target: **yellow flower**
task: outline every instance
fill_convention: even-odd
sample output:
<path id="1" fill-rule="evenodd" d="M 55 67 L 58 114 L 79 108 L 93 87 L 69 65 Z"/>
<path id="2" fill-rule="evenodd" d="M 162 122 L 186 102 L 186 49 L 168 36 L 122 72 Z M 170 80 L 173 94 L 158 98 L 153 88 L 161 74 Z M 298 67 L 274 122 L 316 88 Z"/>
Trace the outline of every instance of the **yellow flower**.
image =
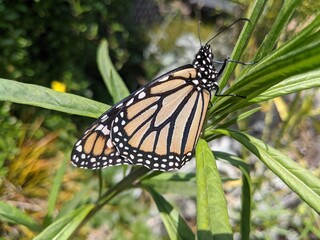
<path id="1" fill-rule="evenodd" d="M 66 92 L 66 85 L 64 83 L 57 81 L 52 81 L 51 84 L 51 88 L 54 90 L 61 92 Z"/>

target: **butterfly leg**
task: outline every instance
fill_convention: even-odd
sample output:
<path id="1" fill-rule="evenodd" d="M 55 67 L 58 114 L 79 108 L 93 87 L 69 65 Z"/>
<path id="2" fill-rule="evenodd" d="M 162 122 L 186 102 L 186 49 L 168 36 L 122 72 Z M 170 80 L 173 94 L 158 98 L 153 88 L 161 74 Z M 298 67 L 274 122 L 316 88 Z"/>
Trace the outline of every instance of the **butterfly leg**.
<path id="1" fill-rule="evenodd" d="M 235 60 L 233 60 L 229 58 L 228 58 L 223 61 L 219 61 L 213 60 L 213 62 L 218 64 L 222 64 L 222 66 L 219 71 L 218 74 L 219 77 L 221 75 L 224 70 L 226 66 L 226 64 L 230 62 L 243 65 L 247 66 L 248 65 L 252 65 L 257 63 L 259 61 L 249 62 L 243 62 Z"/>
<path id="2" fill-rule="evenodd" d="M 214 61 L 219 63 L 222 64 L 223 64 L 218 73 L 218 76 L 220 76 L 223 72 L 225 68 L 227 63 L 229 62 L 233 62 L 241 64 L 243 64 L 247 65 L 247 63 L 244 63 L 233 60 L 231 60 L 228 58 L 226 59 L 222 62 L 218 61 Z M 243 98 L 245 99 L 247 97 L 235 94 L 219 94 L 219 88 L 217 85 L 216 89 L 215 96 L 220 97 L 231 96 Z"/>
<path id="3" fill-rule="evenodd" d="M 225 59 L 223 62 L 219 61 L 214 61 L 220 64 L 223 64 L 218 73 L 218 76 L 220 76 L 223 72 L 226 66 L 226 65 L 229 61 L 229 59 Z"/>
<path id="4" fill-rule="evenodd" d="M 226 62 L 231 62 L 247 66 L 248 65 L 253 65 L 259 62 L 260 61 L 248 62 L 243 62 L 235 60 L 233 60 L 229 58 L 225 59 L 228 61 Z"/>

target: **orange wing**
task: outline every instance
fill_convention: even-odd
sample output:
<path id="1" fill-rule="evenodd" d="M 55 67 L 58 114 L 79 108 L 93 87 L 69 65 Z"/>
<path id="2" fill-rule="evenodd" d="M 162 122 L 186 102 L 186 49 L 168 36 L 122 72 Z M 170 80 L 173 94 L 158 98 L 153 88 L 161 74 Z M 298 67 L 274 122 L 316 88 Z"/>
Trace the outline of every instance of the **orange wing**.
<path id="1" fill-rule="evenodd" d="M 155 82 L 148 87 L 136 92 L 132 99 L 125 103 L 124 107 L 118 113 L 111 127 L 111 136 L 112 142 L 121 156 L 136 165 L 142 165 L 155 170 L 161 170 L 166 171 L 181 168 L 185 163 L 191 159 L 194 151 L 195 145 L 200 134 L 210 98 L 210 93 L 206 90 L 197 88 L 196 77 L 196 70 L 192 67 L 175 72 L 160 80 Z"/>

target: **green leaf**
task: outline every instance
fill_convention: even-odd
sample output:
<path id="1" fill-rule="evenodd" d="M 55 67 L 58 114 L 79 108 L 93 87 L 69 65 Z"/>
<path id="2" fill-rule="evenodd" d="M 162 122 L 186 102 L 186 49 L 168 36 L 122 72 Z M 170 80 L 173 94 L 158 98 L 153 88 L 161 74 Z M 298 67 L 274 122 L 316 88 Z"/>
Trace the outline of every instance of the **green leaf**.
<path id="1" fill-rule="evenodd" d="M 101 103 L 82 97 L 71 94 L 59 92 L 51 89 L 36 85 L 32 84 L 28 84 L 0 78 L 0 100 L 13 102 L 16 103 L 30 105 L 72 114 L 91 117 L 95 118 L 99 116 L 108 109 L 108 105 Z"/>
<path id="2" fill-rule="evenodd" d="M 41 226 L 35 221 L 30 217 L 19 209 L 4 202 L 0 201 L 0 217 L 1 221 L 25 226 L 31 230 L 33 231 L 37 231 L 37 232 L 41 231 Z"/>
<path id="3" fill-rule="evenodd" d="M 254 29 L 254 27 L 259 19 L 262 13 L 267 1 L 265 0 L 258 0 L 260 1 L 255 1 L 255 2 L 252 7 L 252 11 L 249 15 L 250 23 L 246 23 L 244 26 L 232 53 L 230 58 L 234 60 L 240 60 L 240 58 L 246 47 L 250 37 Z M 233 72 L 236 66 L 236 64 L 228 64 L 227 65 L 220 79 L 220 90 L 221 90 L 225 87 Z"/>
<path id="4" fill-rule="evenodd" d="M 208 115 L 212 121 L 212 126 L 216 125 L 230 113 L 251 105 L 255 103 L 257 98 L 272 87 L 275 92 L 277 91 L 276 86 L 287 79 L 292 78 L 298 75 L 307 74 L 309 72 L 318 70 L 320 66 L 320 32 L 319 28 L 320 20 L 320 16 L 318 16 L 313 20 L 300 32 L 293 38 L 289 40 L 282 46 L 266 57 L 262 59 L 257 63 L 244 69 L 237 80 L 225 93 L 234 93 L 248 97 L 246 99 L 242 99 L 231 97 L 217 98 L 208 111 Z M 293 5 L 297 4 L 293 0 L 291 4 L 287 3 L 282 7 L 288 9 L 282 10 L 284 15 L 290 16 Z M 309 87 L 317 82 L 316 77 L 313 82 L 309 81 L 309 86 L 305 87 L 304 82 L 289 91 L 299 91 Z M 274 27 L 275 29 L 273 34 L 278 34 L 285 21 L 284 19 L 276 20 L 279 25 Z M 277 36 L 268 36 L 269 40 L 266 40 L 266 49 L 273 45 Z M 308 82 L 306 78 L 303 79 Z"/>
<path id="5" fill-rule="evenodd" d="M 302 167 L 287 156 L 272 147 L 261 141 L 247 134 L 238 131 L 230 130 L 217 129 L 216 132 L 222 134 L 230 136 L 238 141 L 242 144 L 251 152 L 255 155 L 272 171 L 290 188 L 300 196 L 300 198 L 316 211 L 320 214 L 320 180 L 311 174 L 312 173 Z"/>
<path id="6" fill-rule="evenodd" d="M 242 204 L 241 209 L 241 222 L 240 226 L 241 232 L 241 239 L 249 239 L 250 235 L 251 224 L 252 196 L 252 187 L 250 175 L 249 170 L 248 168 L 243 168 L 240 164 L 239 167 L 240 171 L 241 169 L 242 175 L 242 184 L 243 182 L 242 191 L 242 195 L 241 199 Z"/>
<path id="7" fill-rule="evenodd" d="M 320 67 L 320 41 L 315 41 L 311 43 L 296 49 L 280 57 L 273 59 L 273 56 L 271 55 L 264 60 L 252 67 L 251 71 L 244 75 L 245 80 L 239 80 L 238 88 L 239 92 L 242 88 L 242 93 L 250 99 L 257 96 L 271 87 L 290 77 L 300 74 L 308 72 L 316 69 Z"/>
<path id="8" fill-rule="evenodd" d="M 108 43 L 107 40 L 102 40 L 98 48 L 98 50 L 97 61 L 99 70 L 108 89 L 113 99 L 114 103 L 118 102 L 129 95 L 130 92 L 128 90 L 125 84 L 118 73 L 113 65 L 109 55 Z"/>
<path id="9" fill-rule="evenodd" d="M 250 235 L 251 219 L 251 213 L 252 197 L 250 171 L 250 165 L 246 163 L 241 159 L 231 154 L 223 152 L 215 151 L 214 152 L 213 151 L 214 155 L 217 159 L 223 159 L 227 161 L 237 168 L 239 168 L 242 173 L 242 196 L 241 219 L 241 223 L 240 227 L 241 231 L 241 239 L 249 239 Z"/>
<path id="10" fill-rule="evenodd" d="M 170 238 L 170 239 L 179 240 L 179 239 L 184 240 L 188 240 L 188 239 L 192 240 L 196 239 L 193 233 L 185 221 L 176 209 L 161 195 L 153 189 L 149 187 L 145 187 L 146 190 L 152 195 L 153 199 L 155 202 L 160 213 L 161 218 L 167 231 Z"/>
<path id="11" fill-rule="evenodd" d="M 197 191 L 197 233 L 198 239 L 232 239 L 232 229 L 228 217 L 228 213 L 220 176 L 216 164 L 214 156 L 205 140 L 199 139 L 196 149 L 196 169 Z"/>
<path id="12" fill-rule="evenodd" d="M 312 88 L 320 87 L 320 69 L 306 73 L 300 74 L 289 78 L 273 86 L 258 96 L 250 100 L 251 103 L 258 103 L 272 99 L 281 96 Z"/>
<path id="13" fill-rule="evenodd" d="M 230 88 L 226 93 L 233 92 L 242 95 L 247 96 L 247 99 L 242 99 L 231 97 L 219 98 L 208 111 L 213 121 L 211 125 L 215 125 L 223 119 L 230 113 L 251 105 L 256 101 L 251 102 L 251 100 L 257 97 L 272 87 L 275 92 L 277 90 L 276 85 L 289 78 L 312 71 L 314 71 L 320 67 L 320 39 L 316 41 L 301 47 L 285 55 L 269 61 L 268 60 L 262 61 L 254 66 L 233 85 Z M 295 86 L 295 90 L 297 91 L 305 89 L 303 81 L 299 86 Z M 308 87 L 315 84 L 316 79 L 312 79 L 309 83 Z M 266 58 L 269 59 L 273 59 L 272 55 Z"/>
<path id="14" fill-rule="evenodd" d="M 320 19 L 320 15 L 316 16 L 316 17 L 295 36 L 293 38 L 278 49 L 272 54 L 274 59 L 280 57 L 285 54 L 291 52 L 291 51 L 318 39 L 319 39 L 319 31 Z"/>
<path id="15" fill-rule="evenodd" d="M 281 6 L 280 11 L 277 15 L 277 17 L 271 29 L 265 38 L 263 42 L 256 53 L 255 56 L 254 60 L 260 60 L 272 51 L 276 44 L 278 39 L 285 28 L 297 6 L 300 4 L 301 0 L 292 0 L 290 1 L 283 1 L 282 8 Z"/>
<path id="16" fill-rule="evenodd" d="M 80 207 L 74 211 L 60 218 L 54 222 L 42 231 L 38 236 L 33 239 L 35 240 L 45 240 L 49 239 L 56 240 L 60 240 L 69 239 L 69 238 L 75 231 L 94 207 L 93 203 L 92 204 L 84 205 Z"/>
<path id="17" fill-rule="evenodd" d="M 46 226 L 50 224 L 53 218 L 53 213 L 55 209 L 57 200 L 59 195 L 60 189 L 63 179 L 64 174 L 66 169 L 66 167 L 69 163 L 70 159 L 70 152 L 68 152 L 61 165 L 58 169 L 54 178 L 52 187 L 50 193 L 48 201 L 48 210 L 46 218 L 45 216 L 44 224 L 42 224 Z"/>

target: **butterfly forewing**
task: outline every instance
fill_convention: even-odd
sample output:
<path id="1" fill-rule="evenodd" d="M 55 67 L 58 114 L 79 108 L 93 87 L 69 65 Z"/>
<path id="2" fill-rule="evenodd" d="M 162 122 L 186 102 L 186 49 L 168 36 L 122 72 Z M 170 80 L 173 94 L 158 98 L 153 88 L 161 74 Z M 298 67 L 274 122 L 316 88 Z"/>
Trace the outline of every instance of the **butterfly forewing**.
<path id="1" fill-rule="evenodd" d="M 152 84 L 135 94 L 132 99 L 125 104 L 116 117 L 112 125 L 111 137 L 113 142 L 121 156 L 131 161 L 137 165 L 143 165 L 149 168 L 153 169 L 166 171 L 181 168 L 188 161 L 192 158 L 193 150 L 200 133 L 210 97 L 209 91 L 199 91 L 195 86 L 193 81 L 196 72 L 194 68 L 186 68 L 159 79 Z"/>

